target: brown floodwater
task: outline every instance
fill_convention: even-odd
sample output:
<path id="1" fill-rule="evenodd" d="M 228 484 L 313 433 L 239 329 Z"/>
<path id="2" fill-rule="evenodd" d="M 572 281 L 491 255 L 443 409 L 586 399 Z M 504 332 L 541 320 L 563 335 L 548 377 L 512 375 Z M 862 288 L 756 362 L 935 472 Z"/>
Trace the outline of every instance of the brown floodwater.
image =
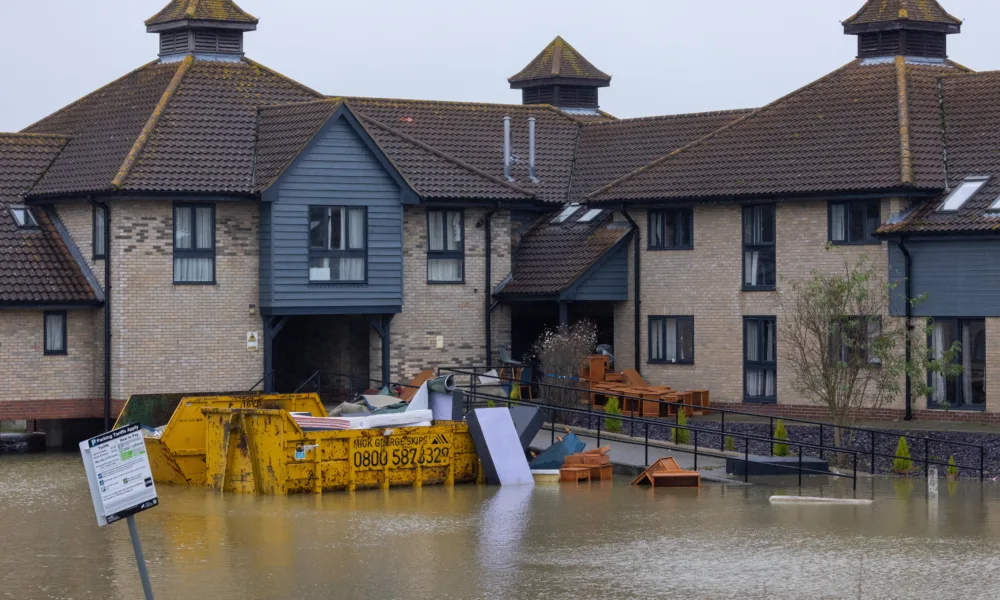
<path id="1" fill-rule="evenodd" d="M 1000 599 L 1000 488 L 995 484 L 941 482 L 939 498 L 929 501 L 924 481 L 859 481 L 859 497 L 875 498 L 875 505 L 859 507 L 770 506 L 771 494 L 798 494 L 798 487 L 706 485 L 701 491 L 632 489 L 625 479 L 602 485 L 496 488 L 465 486 L 270 498 L 223 496 L 200 489 L 159 486 L 160 507 L 137 516 L 154 588 L 158 600 L 343 598 L 512 599 L 669 598 L 686 599 Z M 97 528 L 80 459 L 72 453 L 0 457 L 0 598 L 132 600 L 143 597 L 125 524 Z M 850 481 L 811 477 L 804 491 L 807 495 L 851 496 Z"/>

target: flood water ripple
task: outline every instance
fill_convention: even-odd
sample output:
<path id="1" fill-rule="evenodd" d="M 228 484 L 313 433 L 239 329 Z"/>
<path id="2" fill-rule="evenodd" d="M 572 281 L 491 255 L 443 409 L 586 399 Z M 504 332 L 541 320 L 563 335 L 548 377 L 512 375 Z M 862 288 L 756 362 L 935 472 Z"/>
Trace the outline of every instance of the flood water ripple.
<path id="1" fill-rule="evenodd" d="M 159 486 L 161 506 L 137 517 L 157 599 L 187 600 L 300 598 L 507 599 L 673 598 L 689 600 L 804 599 L 1000 599 L 1000 487 L 993 483 L 941 481 L 939 498 L 930 499 L 923 480 L 861 480 L 857 497 L 875 499 L 873 506 L 770 506 L 769 495 L 800 493 L 792 479 L 747 487 L 705 486 L 701 491 L 636 489 L 623 480 L 602 484 L 526 488 L 446 487 L 270 498 L 223 496 L 200 489 Z M 142 596 L 125 525 L 97 528 L 80 459 L 72 453 L 0 457 L 0 598 L 133 600 Z M 849 481 L 809 477 L 803 494 L 853 498 Z"/>

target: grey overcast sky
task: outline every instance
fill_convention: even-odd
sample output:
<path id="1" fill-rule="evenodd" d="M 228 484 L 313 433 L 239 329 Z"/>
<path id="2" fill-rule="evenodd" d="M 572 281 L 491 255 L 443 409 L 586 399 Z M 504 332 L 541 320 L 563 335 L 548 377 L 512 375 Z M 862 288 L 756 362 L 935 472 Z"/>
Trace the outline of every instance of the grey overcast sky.
<path id="1" fill-rule="evenodd" d="M 601 91 L 602 107 L 619 118 L 761 106 L 850 61 L 856 55 L 855 37 L 843 35 L 840 23 L 863 5 L 863 0 L 505 0 L 368 0 L 360 3 L 335 0 L 237 0 L 241 7 L 260 18 L 258 31 L 247 34 L 246 55 L 326 94 L 518 103 L 519 93 L 508 88 L 506 78 L 520 70 L 554 37 L 560 34 L 598 67 L 614 76 L 611 88 Z M 143 21 L 161 9 L 169 0 L 39 0 L 32 2 L 0 0 L 0 55 L 4 84 L 0 98 L 0 131 L 16 131 L 156 57 L 158 36 L 145 33 Z M 950 37 L 951 58 L 976 70 L 1000 69 L 1000 3 L 993 0 L 940 0 L 946 9 L 965 21 L 962 34 Z"/>

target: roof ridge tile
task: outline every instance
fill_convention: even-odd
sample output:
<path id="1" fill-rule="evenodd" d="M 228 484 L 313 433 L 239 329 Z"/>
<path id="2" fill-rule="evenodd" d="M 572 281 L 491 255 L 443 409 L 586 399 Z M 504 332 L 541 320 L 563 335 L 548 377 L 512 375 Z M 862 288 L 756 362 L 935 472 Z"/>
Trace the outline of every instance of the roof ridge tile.
<path id="1" fill-rule="evenodd" d="M 194 62 L 194 55 L 188 55 L 181 62 L 171 81 L 167 86 L 159 102 L 151 114 L 147 122 L 111 183 L 112 189 L 119 189 L 123 187 L 133 168 L 143 152 L 168 105 L 183 81 Z"/>
<path id="2" fill-rule="evenodd" d="M 860 60 L 856 59 L 808 84 L 789 93 L 762 107 L 753 110 L 742 117 L 649 163 L 593 191 L 584 197 L 589 200 L 597 200 L 598 196 L 606 193 L 616 186 L 635 178 L 681 153 L 703 144 L 717 135 L 733 128 L 755 117 L 765 113 L 769 110 L 823 83 L 827 82 L 844 73 L 847 69 L 860 63 Z"/>
<path id="3" fill-rule="evenodd" d="M 897 85 L 898 91 L 898 111 L 900 154 L 900 181 L 905 186 L 912 186 L 914 182 L 910 124 L 908 71 L 905 56 L 896 56 L 896 63 Z"/>

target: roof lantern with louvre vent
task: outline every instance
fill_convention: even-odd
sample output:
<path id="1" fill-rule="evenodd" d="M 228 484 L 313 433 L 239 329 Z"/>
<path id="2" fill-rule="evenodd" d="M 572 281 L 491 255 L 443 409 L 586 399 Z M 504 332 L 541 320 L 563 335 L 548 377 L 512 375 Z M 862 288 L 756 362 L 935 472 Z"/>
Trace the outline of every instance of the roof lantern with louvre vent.
<path id="1" fill-rule="evenodd" d="M 599 107 L 598 88 L 610 86 L 611 76 L 598 69 L 561 37 L 557 37 L 532 61 L 519 73 L 509 78 L 511 89 L 522 89 L 524 105 L 549 104 L 566 110 L 596 112 Z"/>
<path id="2" fill-rule="evenodd" d="M 243 10 L 231 0 L 172 0 L 165 8 L 145 22 L 148 32 L 160 34 L 160 57 L 165 60 L 192 54 L 211 56 L 227 56 L 238 57 L 243 55 L 243 33 L 256 29 L 258 19 Z"/>
<path id="3" fill-rule="evenodd" d="M 901 56 L 937 59 L 947 58 L 947 35 L 960 33 L 962 21 L 948 13 L 936 0 L 868 0 L 860 10 L 842 23 L 846 34 L 858 36 L 858 57 L 862 59 Z"/>

